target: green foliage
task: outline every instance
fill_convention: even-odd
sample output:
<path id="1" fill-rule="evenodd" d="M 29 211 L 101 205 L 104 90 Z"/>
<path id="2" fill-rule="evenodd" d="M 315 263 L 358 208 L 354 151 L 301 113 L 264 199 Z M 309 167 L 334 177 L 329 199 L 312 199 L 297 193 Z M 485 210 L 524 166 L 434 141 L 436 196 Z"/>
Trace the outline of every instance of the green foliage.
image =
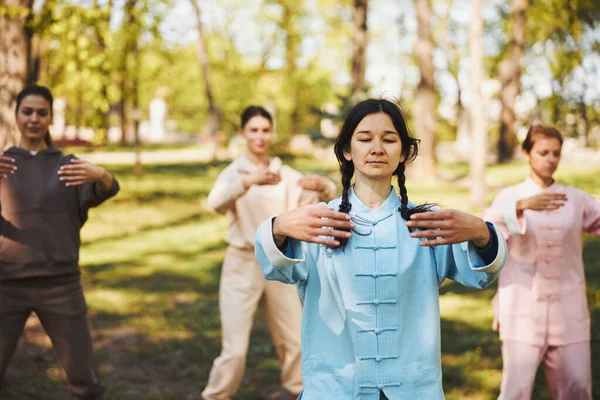
<path id="1" fill-rule="evenodd" d="M 588 123 L 597 119 L 598 111 L 594 105 L 600 98 L 585 99 L 587 88 L 594 85 L 587 81 L 595 74 L 591 68 L 584 68 L 583 58 L 597 53 L 600 47 L 598 32 L 600 25 L 600 2 L 593 0 L 549 0 L 547 1 L 529 1 L 526 13 L 526 30 L 525 34 L 526 50 L 522 64 L 524 74 L 536 75 L 541 60 L 545 60 L 552 75 L 552 92 L 549 97 L 538 99 L 537 115 L 544 123 L 556 125 L 567 135 L 575 136 L 583 134 L 576 124 L 569 124 L 565 121 L 569 115 L 587 119 Z M 509 2 L 498 4 L 498 14 L 502 17 L 499 21 L 506 35 L 499 36 L 498 23 L 488 27 L 488 34 L 494 30 L 502 43 L 501 51 L 486 60 L 486 66 L 491 76 L 495 76 L 497 64 L 508 55 L 510 43 L 502 38 L 508 36 L 511 29 L 510 9 Z"/>

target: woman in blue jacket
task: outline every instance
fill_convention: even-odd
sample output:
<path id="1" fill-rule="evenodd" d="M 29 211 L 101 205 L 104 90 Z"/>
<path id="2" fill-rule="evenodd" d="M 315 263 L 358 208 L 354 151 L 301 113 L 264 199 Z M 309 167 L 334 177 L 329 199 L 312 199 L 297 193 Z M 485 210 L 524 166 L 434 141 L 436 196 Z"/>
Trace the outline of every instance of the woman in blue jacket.
<path id="1" fill-rule="evenodd" d="M 256 233 L 256 253 L 266 278 L 298 285 L 303 300 L 302 341 L 304 391 L 300 398 L 307 400 L 322 399 L 325 392 L 330 400 L 365 399 L 444 399 L 441 371 L 439 286 L 447 277 L 467 286 L 483 288 L 497 277 L 506 259 L 506 241 L 492 225 L 474 216 L 453 210 L 440 211 L 429 205 L 416 206 L 409 201 L 405 184 L 405 164 L 416 158 L 418 141 L 410 136 L 400 108 L 390 101 L 369 99 L 358 104 L 349 114 L 336 141 L 335 150 L 342 176 L 343 196 L 328 204 L 312 205 L 283 213 L 264 222 Z M 400 196 L 391 185 L 393 176 L 397 177 Z"/>

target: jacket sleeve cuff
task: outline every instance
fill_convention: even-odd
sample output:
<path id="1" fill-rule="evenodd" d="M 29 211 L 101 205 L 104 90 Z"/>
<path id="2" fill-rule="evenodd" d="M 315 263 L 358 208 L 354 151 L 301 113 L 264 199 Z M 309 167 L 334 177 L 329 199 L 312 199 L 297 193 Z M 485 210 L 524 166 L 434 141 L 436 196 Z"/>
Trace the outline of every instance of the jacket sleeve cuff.
<path id="1" fill-rule="evenodd" d="M 526 222 L 525 218 L 518 218 L 517 214 L 516 207 L 517 200 L 511 200 L 506 204 L 503 215 L 505 224 L 508 230 L 510 235 L 524 235 L 526 231 Z"/>
<path id="2" fill-rule="evenodd" d="M 260 237 L 262 246 L 268 259 L 274 266 L 279 267 L 290 266 L 304 261 L 304 255 L 300 241 L 294 239 L 288 238 L 286 248 L 284 252 L 279 249 L 275 243 L 272 231 L 272 224 L 275 217 L 271 217 L 260 224 Z"/>
<path id="3" fill-rule="evenodd" d="M 467 256 L 472 270 L 489 273 L 493 273 L 499 270 L 504 265 L 507 255 L 507 246 L 504 237 L 500 231 L 494 224 L 487 222 L 490 233 L 495 237 L 490 240 L 490 244 L 483 249 L 478 249 L 472 241 L 467 242 Z M 489 261 L 489 254 L 494 249 L 488 248 L 493 245 L 496 244 L 497 248 L 495 256 L 492 261 L 486 264 L 486 257 Z"/>
<path id="4" fill-rule="evenodd" d="M 107 189 L 103 189 L 99 182 L 94 183 L 94 192 L 96 196 L 100 199 L 104 200 L 112 197 L 116 195 L 120 189 L 118 182 L 114 175 L 111 174 L 112 180 L 111 186 Z"/>

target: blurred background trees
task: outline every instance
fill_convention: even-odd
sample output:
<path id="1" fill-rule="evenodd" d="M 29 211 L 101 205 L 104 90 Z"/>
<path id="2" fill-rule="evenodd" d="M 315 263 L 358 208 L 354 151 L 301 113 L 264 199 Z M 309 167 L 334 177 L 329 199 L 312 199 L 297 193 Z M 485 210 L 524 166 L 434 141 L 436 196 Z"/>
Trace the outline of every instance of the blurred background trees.
<path id="1" fill-rule="evenodd" d="M 427 179 L 436 179 L 437 143 L 460 142 L 464 153 L 471 151 L 476 135 L 485 135 L 488 149 L 500 163 L 511 160 L 523 130 L 534 121 L 554 124 L 584 146 L 598 146 L 600 125 L 600 3 L 593 0 L 547 0 L 542 2 L 489 0 L 480 5 L 483 28 L 480 34 L 472 30 L 475 3 L 465 0 L 249 0 L 1 0 L 0 9 L 0 129 L 3 148 L 15 142 L 14 97 L 24 84 L 36 82 L 50 86 L 57 97 L 65 98 L 65 124 L 94 130 L 94 143 L 107 144 L 111 127 L 120 128 L 122 144 L 135 142 L 140 122 L 148 119 L 150 101 L 158 96 L 166 102 L 172 130 L 193 137 L 231 137 L 237 130 L 239 110 L 251 103 L 263 104 L 275 111 L 277 128 L 282 138 L 319 131 L 322 114 L 312 112 L 332 103 L 340 114 L 357 99 L 367 96 L 399 97 L 416 135 L 422 139 L 420 174 Z M 468 48 L 475 40 L 482 40 L 480 97 L 473 90 L 471 68 L 477 67 Z M 472 107 L 482 110 L 486 128 L 471 129 Z"/>

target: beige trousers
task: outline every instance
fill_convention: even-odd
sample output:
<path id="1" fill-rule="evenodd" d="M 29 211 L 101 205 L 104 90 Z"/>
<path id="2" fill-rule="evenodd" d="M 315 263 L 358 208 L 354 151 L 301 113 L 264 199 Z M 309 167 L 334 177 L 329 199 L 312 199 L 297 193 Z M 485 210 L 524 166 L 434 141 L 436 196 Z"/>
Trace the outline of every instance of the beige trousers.
<path id="1" fill-rule="evenodd" d="M 532 393 L 536 373 L 539 365 L 543 366 L 551 395 L 553 400 L 592 400 L 591 365 L 590 342 L 577 343 L 560 346 L 547 346 L 542 347 L 522 342 L 512 341 L 504 341 L 502 345 L 503 367 L 503 375 L 499 400 L 530 400 Z"/>
<path id="2" fill-rule="evenodd" d="M 281 363 L 281 384 L 290 394 L 299 394 L 302 388 L 300 328 L 302 309 L 300 298 L 296 286 L 266 280 L 263 275 L 252 251 L 229 246 L 226 253 L 221 275 L 219 294 L 219 304 L 222 328 L 222 350 L 220 356 L 214 360 L 207 385 L 202 394 L 204 400 L 229 400 L 235 394 L 243 378 L 251 330 L 255 312 L 262 297 L 270 332 Z"/>

